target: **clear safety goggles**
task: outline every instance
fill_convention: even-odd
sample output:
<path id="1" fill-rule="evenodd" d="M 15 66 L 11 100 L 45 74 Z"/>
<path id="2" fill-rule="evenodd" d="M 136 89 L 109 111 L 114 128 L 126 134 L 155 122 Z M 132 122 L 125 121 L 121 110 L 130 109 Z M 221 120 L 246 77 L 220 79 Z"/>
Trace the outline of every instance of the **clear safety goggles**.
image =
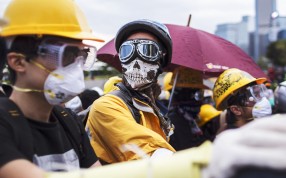
<path id="1" fill-rule="evenodd" d="M 51 43 L 49 42 L 45 42 L 40 45 L 38 49 L 38 53 L 41 57 L 45 58 L 45 63 L 46 61 L 47 65 L 57 67 L 57 68 L 61 67 L 65 67 L 75 62 L 82 62 L 83 71 L 84 70 L 89 71 L 94 69 L 94 65 L 96 61 L 96 51 L 97 53 L 96 47 L 83 44 L 79 43 L 75 43 L 55 42 Z"/>
<path id="2" fill-rule="evenodd" d="M 122 64 L 123 63 L 127 63 L 133 56 L 135 52 L 136 51 L 139 56 L 144 60 L 147 62 L 155 62 L 159 60 L 161 56 L 162 52 L 160 49 L 159 45 L 155 42 L 151 40 L 136 39 L 134 40 L 129 40 L 124 42 L 121 46 L 119 50 L 119 58 Z"/>
<path id="3" fill-rule="evenodd" d="M 261 100 L 262 98 L 267 96 L 267 89 L 265 85 L 263 84 L 256 84 L 258 85 L 248 86 L 246 89 L 247 93 L 246 91 L 246 96 L 248 100 L 248 101 L 253 102 L 257 102 Z"/>

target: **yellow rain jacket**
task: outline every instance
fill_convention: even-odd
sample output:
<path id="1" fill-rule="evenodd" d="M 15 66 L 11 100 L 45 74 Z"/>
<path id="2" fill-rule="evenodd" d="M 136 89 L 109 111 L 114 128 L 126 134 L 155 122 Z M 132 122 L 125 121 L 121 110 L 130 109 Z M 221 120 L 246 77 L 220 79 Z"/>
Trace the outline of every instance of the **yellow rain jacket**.
<path id="1" fill-rule="evenodd" d="M 154 113 L 152 108 L 144 102 L 137 100 L 132 101 L 144 108 L 144 111 L 140 110 L 141 118 L 141 122 L 139 125 L 133 117 L 127 105 L 117 96 L 110 94 L 106 94 L 94 102 L 90 111 L 87 123 L 87 130 L 91 138 L 91 144 L 98 157 L 102 160 L 108 163 L 112 163 L 139 159 L 139 157 L 136 153 L 129 151 L 126 152 L 122 150 L 122 145 L 127 144 L 135 144 L 148 155 L 151 155 L 157 148 L 165 148 L 175 152 L 174 148 L 170 145 L 166 139 L 166 136 L 160 126 L 159 118 Z"/>

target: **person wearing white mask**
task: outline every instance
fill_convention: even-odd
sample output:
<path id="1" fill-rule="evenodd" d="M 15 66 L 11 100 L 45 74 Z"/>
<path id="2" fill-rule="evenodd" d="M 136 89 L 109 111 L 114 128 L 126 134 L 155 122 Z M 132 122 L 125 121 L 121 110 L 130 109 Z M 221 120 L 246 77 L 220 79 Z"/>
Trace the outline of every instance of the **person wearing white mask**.
<path id="1" fill-rule="evenodd" d="M 237 69 L 233 68 L 225 71 L 219 76 L 215 83 L 213 90 L 214 96 L 214 100 L 216 104 L 216 108 L 219 110 L 227 110 L 226 119 L 227 129 L 236 128 L 240 127 L 253 120 L 254 119 L 260 118 L 271 115 L 272 111 L 270 102 L 266 99 L 266 88 L 263 82 L 266 81 L 266 78 L 255 78 L 248 73 L 244 71 Z"/>
<path id="2" fill-rule="evenodd" d="M 10 79 L 13 90 L 9 97 L 0 97 L 0 140 L 1 144 L 0 155 L 0 177 L 20 178 L 36 178 L 47 177 L 45 173 L 53 171 L 66 171 L 100 165 L 98 159 L 91 146 L 83 126 L 63 108 L 59 106 L 82 92 L 85 88 L 83 70 L 92 68 L 86 64 L 92 65 L 95 59 L 96 47 L 84 44 L 84 40 L 103 41 L 94 36 L 82 12 L 73 0 L 60 0 L 54 1 L 44 0 L 40 1 L 26 0 L 14 0 L 9 3 L 4 13 L 4 18 L 9 20 L 9 24 L 1 29 L 0 35 L 6 39 L 8 51 L 6 62 L 9 68 Z"/>

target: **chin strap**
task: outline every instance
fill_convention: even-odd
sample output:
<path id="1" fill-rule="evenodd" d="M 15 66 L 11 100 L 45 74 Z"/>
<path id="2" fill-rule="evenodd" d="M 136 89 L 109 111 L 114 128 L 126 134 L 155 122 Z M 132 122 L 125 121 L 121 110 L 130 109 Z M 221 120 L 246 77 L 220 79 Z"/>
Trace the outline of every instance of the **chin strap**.
<path id="1" fill-rule="evenodd" d="M 18 87 L 16 86 L 12 86 L 13 89 L 20 92 L 44 92 L 44 90 L 31 89 Z"/>
<path id="2" fill-rule="evenodd" d="M 51 98 L 55 98 L 55 95 L 52 91 L 48 90 L 41 90 L 35 89 L 23 88 L 15 86 L 12 86 L 13 89 L 20 92 L 35 92 L 44 93 L 48 93 L 49 94 Z"/>
<path id="3" fill-rule="evenodd" d="M 30 62 L 32 63 L 41 69 L 45 71 L 51 75 L 57 78 L 63 79 L 63 76 L 59 75 L 60 74 L 55 73 L 52 71 L 48 69 L 41 64 L 35 61 L 31 60 Z"/>

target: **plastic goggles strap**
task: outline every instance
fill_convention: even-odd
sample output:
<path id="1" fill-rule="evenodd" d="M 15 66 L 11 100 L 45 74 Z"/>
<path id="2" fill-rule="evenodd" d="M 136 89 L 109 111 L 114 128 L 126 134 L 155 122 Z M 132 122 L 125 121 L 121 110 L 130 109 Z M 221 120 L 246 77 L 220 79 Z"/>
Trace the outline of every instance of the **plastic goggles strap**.
<path id="1" fill-rule="evenodd" d="M 35 64 L 36 66 L 42 69 L 52 75 L 57 78 L 61 78 L 61 79 L 64 77 L 56 73 L 54 73 L 50 70 L 45 67 L 41 64 L 32 60 L 31 63 Z"/>

